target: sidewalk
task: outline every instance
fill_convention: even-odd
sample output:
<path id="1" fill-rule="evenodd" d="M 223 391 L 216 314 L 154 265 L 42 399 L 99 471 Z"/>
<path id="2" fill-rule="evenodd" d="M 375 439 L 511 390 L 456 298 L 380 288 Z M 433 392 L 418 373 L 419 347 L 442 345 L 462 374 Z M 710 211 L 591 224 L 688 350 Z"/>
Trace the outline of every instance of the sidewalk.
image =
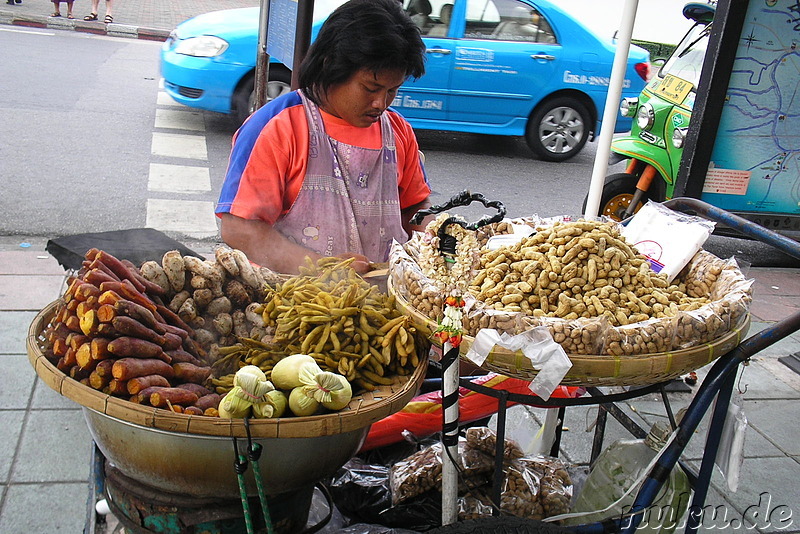
<path id="1" fill-rule="evenodd" d="M 28 328 L 39 310 L 61 294 L 66 273 L 45 250 L 45 239 L 24 247 L 12 237 L 0 239 L 0 366 L 4 383 L 0 391 L 0 449 L 6 452 L 0 456 L 0 532 L 6 534 L 81 533 L 87 520 L 89 489 L 91 440 L 79 406 L 55 393 L 35 375 L 26 355 L 25 340 Z M 797 404 L 800 399 L 800 377 L 776 359 L 800 351 L 800 333 L 796 333 L 753 358 L 738 385 L 744 396 L 749 425 L 745 446 L 745 457 L 737 494 L 724 490 L 724 482 L 717 474 L 706 504 L 725 512 L 729 521 L 757 511 L 759 529 L 706 529 L 721 532 L 800 532 L 800 497 L 796 480 L 800 479 L 800 428 L 797 424 Z M 800 277 L 797 269 L 756 269 L 749 273 L 755 280 L 752 333 L 800 308 Z M 593 434 L 586 429 L 597 407 L 567 409 L 561 457 L 573 463 L 587 463 Z M 619 406 L 645 428 L 665 415 L 658 397 L 642 397 Z M 699 468 L 706 433 L 703 426 L 687 447 L 684 459 L 695 469 Z M 689 404 L 691 393 L 669 393 L 674 411 Z M 627 434 L 610 417 L 605 444 Z M 792 515 L 792 525 L 777 523 L 788 509 Z M 528 409 L 536 421 L 542 421 L 542 410 Z M 207 254 L 211 251 L 195 248 L 199 253 Z"/>
<path id="2" fill-rule="evenodd" d="M 62 17 L 56 18 L 48 17 L 53 11 L 53 3 L 40 0 L 23 0 L 23 4 L 9 5 L 4 1 L 0 6 L 0 24 L 68 30 L 125 37 L 155 40 L 165 40 L 173 28 L 181 22 L 197 15 L 218 10 L 260 6 L 259 0 L 116 0 L 114 4 L 113 14 L 114 22 L 108 25 L 102 22 L 105 15 L 105 1 L 101 0 L 98 17 L 100 22 L 86 22 L 82 19 L 91 12 L 91 0 L 77 0 L 74 4 L 73 12 L 75 20 L 66 19 L 66 5 L 62 3 L 61 8 Z"/>

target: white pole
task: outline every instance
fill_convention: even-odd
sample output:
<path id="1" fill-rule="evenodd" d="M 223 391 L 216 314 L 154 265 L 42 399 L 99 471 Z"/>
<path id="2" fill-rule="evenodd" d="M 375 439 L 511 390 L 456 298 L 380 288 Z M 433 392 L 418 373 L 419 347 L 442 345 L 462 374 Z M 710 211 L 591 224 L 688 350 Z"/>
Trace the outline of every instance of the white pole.
<path id="1" fill-rule="evenodd" d="M 455 462 L 458 461 L 458 433 L 459 411 L 458 397 L 459 381 L 459 349 L 455 347 L 449 341 L 444 343 L 443 350 L 442 367 L 443 413 L 444 421 L 442 435 L 443 452 L 442 457 L 442 526 L 455 523 L 458 518 L 457 502 L 458 498 L 458 469 Z"/>
<path id="2" fill-rule="evenodd" d="M 596 216 L 599 211 L 601 195 L 607 170 L 611 144 L 613 137 L 627 64 L 634 23 L 638 5 L 638 0 L 626 0 L 619 31 L 616 49 L 598 143 L 584 216 Z"/>

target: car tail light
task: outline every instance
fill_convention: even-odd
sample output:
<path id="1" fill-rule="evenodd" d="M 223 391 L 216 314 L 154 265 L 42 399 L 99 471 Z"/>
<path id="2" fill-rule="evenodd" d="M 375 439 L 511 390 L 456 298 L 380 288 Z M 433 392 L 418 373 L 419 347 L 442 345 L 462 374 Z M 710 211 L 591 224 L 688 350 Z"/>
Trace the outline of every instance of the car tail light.
<path id="1" fill-rule="evenodd" d="M 645 81 L 649 81 L 651 74 L 651 67 L 649 62 L 641 62 L 636 64 L 635 64 L 634 68 L 638 75 Z"/>

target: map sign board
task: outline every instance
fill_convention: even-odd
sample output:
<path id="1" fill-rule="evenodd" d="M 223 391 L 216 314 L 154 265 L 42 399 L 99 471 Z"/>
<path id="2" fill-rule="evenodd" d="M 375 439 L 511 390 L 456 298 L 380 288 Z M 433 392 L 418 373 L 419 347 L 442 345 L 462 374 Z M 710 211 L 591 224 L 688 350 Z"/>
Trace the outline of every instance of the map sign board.
<path id="1" fill-rule="evenodd" d="M 713 205 L 730 211 L 767 212 L 800 216 L 800 0 L 750 0 L 733 66 L 701 199 Z"/>
<path id="2" fill-rule="evenodd" d="M 298 0 L 270 0 L 269 7 L 269 20 L 267 36 L 267 53 L 285 65 L 293 71 L 294 50 L 298 8 Z"/>

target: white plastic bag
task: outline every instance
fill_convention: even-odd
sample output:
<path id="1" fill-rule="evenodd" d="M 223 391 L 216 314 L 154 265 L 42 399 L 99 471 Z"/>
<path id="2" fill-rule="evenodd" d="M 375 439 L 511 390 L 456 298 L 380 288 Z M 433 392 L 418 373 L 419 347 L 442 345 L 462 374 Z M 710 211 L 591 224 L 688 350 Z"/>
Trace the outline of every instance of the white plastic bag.
<path id="1" fill-rule="evenodd" d="M 673 211 L 658 203 L 649 200 L 634 216 L 621 232 L 627 242 L 631 244 L 642 254 L 647 257 L 654 271 L 666 274 L 670 282 L 700 249 L 713 231 L 715 223 L 699 217 L 687 215 Z"/>
<path id="2" fill-rule="evenodd" d="M 744 457 L 744 443 L 747 426 L 747 420 L 743 408 L 743 399 L 740 393 L 734 391 L 727 409 L 727 413 L 720 438 L 720 444 L 715 463 L 726 480 L 726 484 L 729 490 L 734 493 L 738 490 L 739 475 Z"/>

